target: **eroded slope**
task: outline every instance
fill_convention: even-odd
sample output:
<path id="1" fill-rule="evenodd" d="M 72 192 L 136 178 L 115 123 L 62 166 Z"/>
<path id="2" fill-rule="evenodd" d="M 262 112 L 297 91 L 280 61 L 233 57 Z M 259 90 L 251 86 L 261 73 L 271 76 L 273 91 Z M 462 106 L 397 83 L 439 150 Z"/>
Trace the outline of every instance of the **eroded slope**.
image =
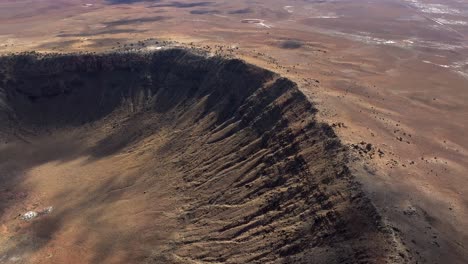
<path id="1" fill-rule="evenodd" d="M 263 263 L 308 263 L 407 262 L 409 257 L 394 234 L 383 222 L 346 167 L 346 151 L 329 126 L 316 122 L 314 108 L 292 82 L 267 71 L 239 61 L 207 57 L 176 49 L 148 54 L 60 55 L 26 55 L 0 58 L 2 141 L 0 152 L 2 236 L 0 250 L 0 260 L 30 263 Z M 19 214 L 51 205 L 55 209 L 50 213 L 27 222 L 20 219 Z"/>

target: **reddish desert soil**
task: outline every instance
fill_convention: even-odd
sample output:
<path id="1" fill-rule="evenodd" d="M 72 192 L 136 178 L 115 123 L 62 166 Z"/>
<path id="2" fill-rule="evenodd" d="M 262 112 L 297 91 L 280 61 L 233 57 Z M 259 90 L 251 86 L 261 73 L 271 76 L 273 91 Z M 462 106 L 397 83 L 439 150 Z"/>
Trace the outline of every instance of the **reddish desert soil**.
<path id="1" fill-rule="evenodd" d="M 188 47 L 203 48 L 209 52 L 234 56 L 276 72 L 298 83 L 300 89 L 318 108 L 318 119 L 330 124 L 343 142 L 355 151 L 352 171 L 383 218 L 403 240 L 402 246 L 408 248 L 415 260 L 424 263 L 468 263 L 468 202 L 466 196 L 468 192 L 468 141 L 464 135 L 468 124 L 468 27 L 467 3 L 460 1 L 390 1 L 359 3 L 348 1 L 274 1 L 265 3 L 245 1 L 174 2 L 168 1 L 95 2 L 77 1 L 0 1 L 0 52 L 5 53 L 24 51 L 63 52 L 101 51 L 135 49 L 157 49 L 165 45 L 164 40 L 176 41 Z M 26 155 L 24 163 L 32 163 L 27 170 L 16 173 L 13 165 L 8 165 L 2 172 L 22 175 L 21 185 L 30 190 L 26 203 L 8 207 L 12 215 L 22 213 L 35 205 L 39 208 L 58 201 L 43 192 L 49 187 L 56 195 L 61 191 L 81 201 L 86 190 L 67 190 L 68 184 L 53 179 L 72 167 L 77 175 L 90 174 L 87 186 L 96 182 L 99 167 L 112 179 L 113 171 L 125 171 L 135 176 L 140 168 L 133 168 L 131 163 L 138 158 L 128 154 L 128 160 L 118 155 L 105 163 L 95 163 L 92 168 L 82 165 L 79 159 L 51 164 L 40 159 L 33 162 Z M 178 200 L 168 199 L 160 202 L 155 210 L 166 211 L 168 215 L 157 215 L 158 219 L 171 227 L 171 213 Z M 18 186 L 13 193 L 6 191 L 6 196 L 21 197 L 26 195 Z M 64 241 L 57 241 L 47 247 L 58 252 Z M 136 200 L 127 213 L 138 211 Z M 127 179 L 123 178 L 119 184 L 125 187 Z M 12 231 L 7 227 L 3 227 L 5 235 Z M 100 236 L 88 238 L 97 243 Z M 75 230 L 61 230 L 72 234 Z M 97 230 L 112 227 L 104 225 Z M 170 189 L 161 192 L 172 193 Z"/>

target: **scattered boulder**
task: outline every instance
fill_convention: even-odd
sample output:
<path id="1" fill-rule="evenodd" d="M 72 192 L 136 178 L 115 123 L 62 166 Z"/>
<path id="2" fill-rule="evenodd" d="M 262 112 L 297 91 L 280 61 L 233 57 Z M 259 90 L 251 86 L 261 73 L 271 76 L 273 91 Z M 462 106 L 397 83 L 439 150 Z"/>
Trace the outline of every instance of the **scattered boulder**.
<path id="1" fill-rule="evenodd" d="M 52 212 L 53 211 L 53 207 L 51 206 L 49 206 L 37 212 L 35 211 L 29 211 L 23 214 L 21 217 L 22 220 L 29 221 L 34 219 L 40 216 L 48 214 Z"/>

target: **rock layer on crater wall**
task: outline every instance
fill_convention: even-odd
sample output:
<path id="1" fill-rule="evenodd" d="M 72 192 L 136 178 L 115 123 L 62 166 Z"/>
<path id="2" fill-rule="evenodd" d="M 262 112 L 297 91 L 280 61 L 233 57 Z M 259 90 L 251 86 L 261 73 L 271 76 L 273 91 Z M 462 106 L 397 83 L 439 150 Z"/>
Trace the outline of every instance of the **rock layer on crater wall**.
<path id="1" fill-rule="evenodd" d="M 19 55 L 0 58 L 0 112 L 2 144 L 0 150 L 1 195 L 13 198 L 0 200 L 0 217 L 9 239 L 0 246 L 0 259 L 18 258 L 28 263 L 39 263 L 46 258 L 48 263 L 311 263 L 406 262 L 410 260 L 393 231 L 386 227 L 370 201 L 365 196 L 346 166 L 346 151 L 330 127 L 317 121 L 314 107 L 292 82 L 273 73 L 234 59 L 210 58 L 181 49 L 175 49 L 145 54 L 55 55 Z M 53 205 L 54 212 L 25 224 L 15 217 L 21 209 Z"/>

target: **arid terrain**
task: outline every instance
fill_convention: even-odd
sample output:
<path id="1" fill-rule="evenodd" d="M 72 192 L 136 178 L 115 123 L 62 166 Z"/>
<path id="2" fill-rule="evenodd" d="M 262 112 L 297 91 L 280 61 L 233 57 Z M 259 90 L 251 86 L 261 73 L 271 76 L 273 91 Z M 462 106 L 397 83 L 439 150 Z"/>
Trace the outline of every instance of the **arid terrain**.
<path id="1" fill-rule="evenodd" d="M 0 0 L 0 53 L 6 56 L 0 60 L 0 136 L 0 263 L 338 263 L 468 263 L 468 140 L 464 133 L 468 128 L 468 1 L 431 1 L 415 0 L 361 1 L 292 0 L 252 1 L 192 1 L 148 0 L 74 1 L 68 0 L 14 1 Z M 155 52 L 165 64 L 150 71 L 153 60 L 146 57 Z M 25 211 L 45 212 L 29 222 L 21 219 Z M 12 55 L 32 51 L 55 55 Z"/>

